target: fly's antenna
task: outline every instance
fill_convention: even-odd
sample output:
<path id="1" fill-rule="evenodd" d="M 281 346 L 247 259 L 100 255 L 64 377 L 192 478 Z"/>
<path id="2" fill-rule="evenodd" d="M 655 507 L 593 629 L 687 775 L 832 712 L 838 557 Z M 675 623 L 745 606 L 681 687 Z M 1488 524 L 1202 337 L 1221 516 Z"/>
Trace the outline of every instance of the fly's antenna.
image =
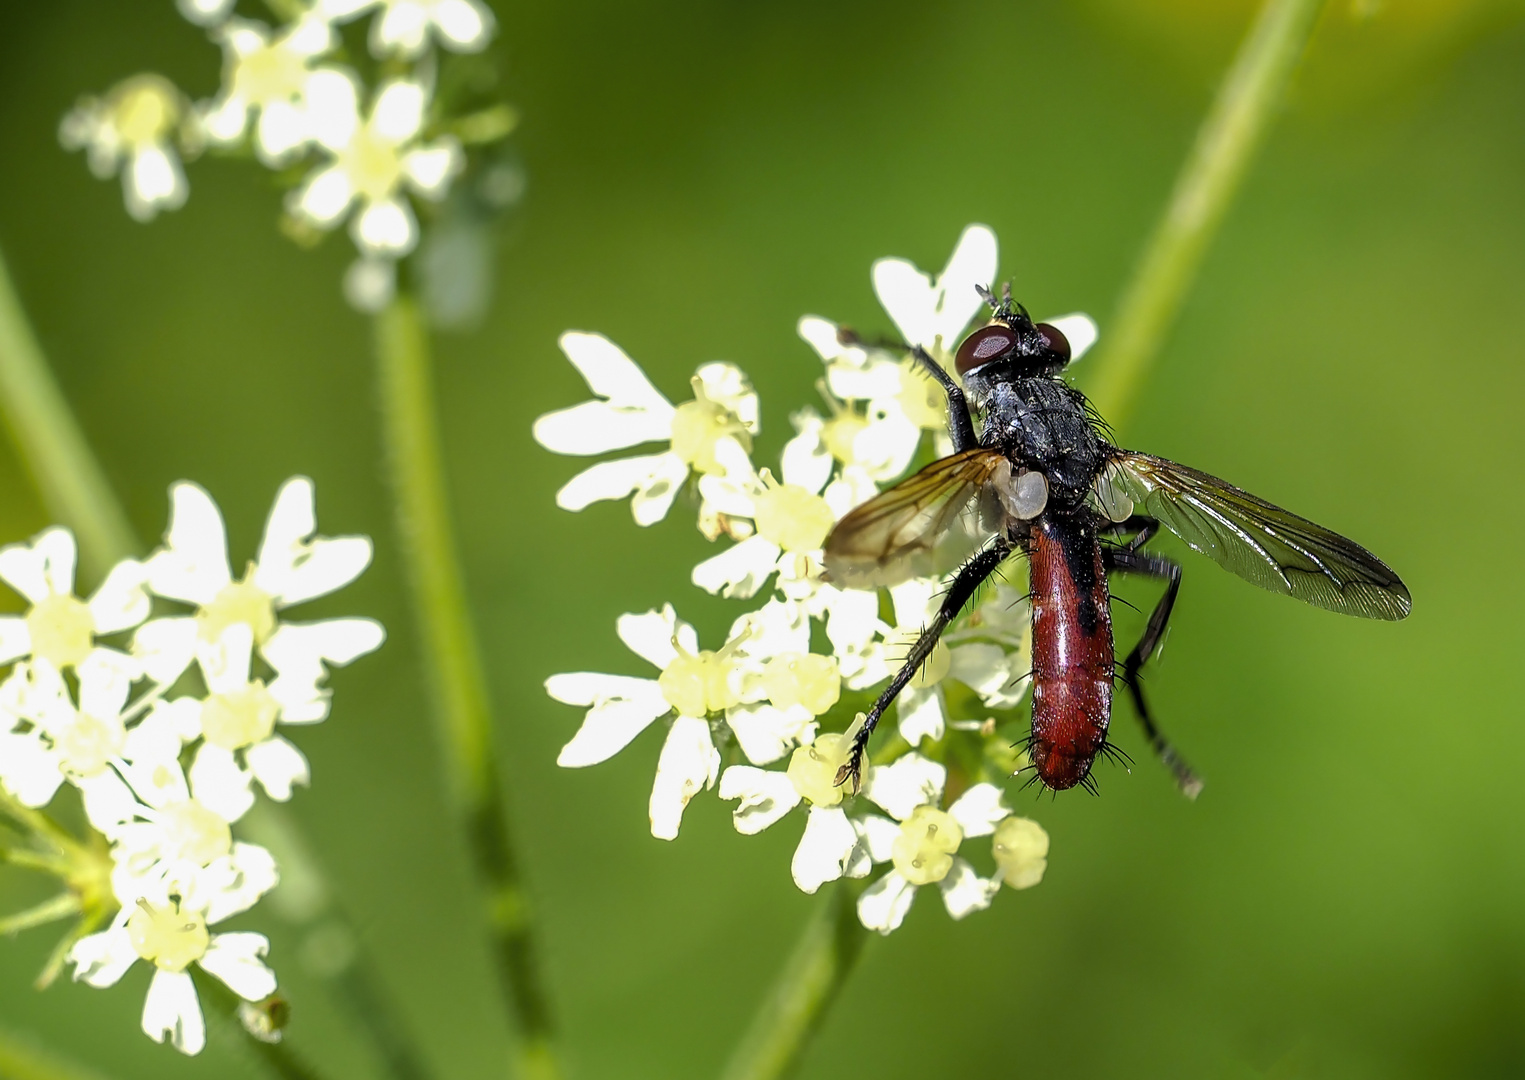
<path id="1" fill-rule="evenodd" d="M 1012 300 L 1009 282 L 1002 284 L 1002 295 L 999 300 L 989 288 L 979 285 L 975 286 L 977 293 L 992 310 L 993 318 L 1006 323 L 1017 329 L 1031 329 L 1032 321 L 1027 311 L 1023 305 Z"/>

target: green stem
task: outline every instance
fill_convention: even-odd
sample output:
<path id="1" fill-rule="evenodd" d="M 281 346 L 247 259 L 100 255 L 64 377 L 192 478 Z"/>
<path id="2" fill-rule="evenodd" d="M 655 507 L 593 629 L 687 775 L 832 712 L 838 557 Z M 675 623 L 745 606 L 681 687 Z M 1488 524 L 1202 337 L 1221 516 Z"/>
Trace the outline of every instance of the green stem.
<path id="1" fill-rule="evenodd" d="M 104 1075 L 90 1068 L 59 1058 L 51 1052 L 32 1045 L 30 1041 L 8 1031 L 0 1030 L 0 1076 L 8 1080 L 105 1080 Z"/>
<path id="2" fill-rule="evenodd" d="M 542 987 L 533 912 L 513 845 L 492 742 L 492 722 L 485 679 L 467 603 L 448 506 L 426 328 L 416 302 L 402 294 L 375 319 L 375 337 L 384 434 L 403 554 L 417 615 L 450 794 L 460 818 L 474 866 L 486 894 L 485 922 L 499 978 L 509 1001 L 521 1042 L 519 1075 L 548 1078 L 561 1075 L 552 1046 L 553 1028 L 548 995 Z"/>
<path id="3" fill-rule="evenodd" d="M 0 407 L 18 449 L 51 513 L 77 535 L 82 562 L 101 577 L 119 560 L 137 555 L 141 549 L 117 500 L 54 381 L 0 256 Z M 354 946 L 350 960 L 329 970 L 328 985 L 397 1080 L 414 1080 L 423 1074 L 416 1049 L 406 1042 L 406 1028 L 389 1005 L 389 999 L 372 980 L 361 987 L 362 978 L 349 970 L 357 964 L 372 972 L 362 948 L 362 939 L 337 909 L 327 913 L 328 926 L 337 926 Z M 0 812 L 16 820 L 70 857 L 84 851 L 76 840 L 43 813 L 23 806 L 0 787 Z M 73 940 L 94 928 L 87 919 L 60 943 L 39 981 L 46 983 L 55 977 Z M 308 859 L 308 874 L 321 882 L 321 871 Z M 287 821 L 286 832 L 295 836 L 295 825 Z"/>
<path id="4" fill-rule="evenodd" d="M 0 410 L 52 518 L 70 524 L 79 540 L 82 564 L 99 581 L 115 561 L 134 548 L 132 529 L 50 371 L 16 294 L 4 261 L 0 256 Z"/>
<path id="5" fill-rule="evenodd" d="M 66 891 L 50 899 L 23 911 L 0 919 L 0 934 L 13 934 L 58 920 L 80 912 L 81 906 L 79 898 L 72 891 Z"/>
<path id="6" fill-rule="evenodd" d="M 1121 298 L 1114 324 L 1103 338 L 1089 381 L 1091 398 L 1101 415 L 1120 428 L 1196 277 L 1206 251 L 1241 184 L 1251 159 L 1262 141 L 1312 33 L 1324 0 L 1266 0 L 1242 45 L 1187 158 L 1165 210 Z"/>
<path id="7" fill-rule="evenodd" d="M 228 1034 L 230 1040 L 261 1061 L 269 1072 L 282 1080 L 320 1080 L 320 1075 L 282 1040 L 271 1042 L 257 1038 L 247 1032 L 238 1013 L 243 1000 L 222 981 L 193 966 L 190 972 L 203 1007 Z"/>
<path id="8" fill-rule="evenodd" d="M 835 884 L 804 930 L 776 983 L 768 994 L 723 1072 L 723 1080 L 773 1080 L 793 1074 L 815 1033 L 855 965 L 868 935 L 857 916 L 856 902 L 864 887 L 861 882 L 844 880 Z"/>

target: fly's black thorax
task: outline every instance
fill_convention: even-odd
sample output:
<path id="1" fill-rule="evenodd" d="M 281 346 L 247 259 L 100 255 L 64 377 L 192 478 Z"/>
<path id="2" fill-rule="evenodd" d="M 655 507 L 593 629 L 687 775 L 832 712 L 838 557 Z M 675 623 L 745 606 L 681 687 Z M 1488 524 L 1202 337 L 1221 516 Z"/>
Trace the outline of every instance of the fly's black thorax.
<path id="1" fill-rule="evenodd" d="M 1050 487 L 1050 499 L 1065 505 L 1075 505 L 1082 501 L 1105 462 L 1102 443 L 1078 393 L 1055 376 L 1022 374 L 1009 370 L 985 370 L 971 371 L 965 378 L 965 387 L 971 401 L 984 415 L 981 445 L 998 448 L 1021 467 L 1042 472 Z"/>

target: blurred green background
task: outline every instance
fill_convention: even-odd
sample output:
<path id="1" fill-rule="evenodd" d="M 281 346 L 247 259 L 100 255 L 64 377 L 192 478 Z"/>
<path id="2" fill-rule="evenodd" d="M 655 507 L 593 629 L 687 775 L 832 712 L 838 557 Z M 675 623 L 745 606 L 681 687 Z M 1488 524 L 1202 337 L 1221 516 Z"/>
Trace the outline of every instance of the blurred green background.
<path id="1" fill-rule="evenodd" d="M 900 932 L 873 942 L 806 1060 L 804 1076 L 1512 1077 L 1525 1073 L 1525 736 L 1515 681 L 1520 652 L 1525 272 L 1525 28 L 1518 3 L 1335 0 L 1303 72 L 1121 441 L 1216 473 L 1370 545 L 1409 582 L 1415 614 L 1399 626 L 1342 619 L 1253 590 L 1167 540 L 1188 566 L 1172 637 L 1150 688 L 1163 724 L 1209 782 L 1198 804 L 1183 802 L 1120 706 L 1117 737 L 1139 764 L 1100 770 L 1101 795 L 1017 802 L 1053 835 L 1048 879 L 959 924 L 924 896 Z M 530 188 L 504 239 L 491 313 L 476 331 L 438 337 L 438 382 L 459 531 L 497 705 L 502 764 L 545 930 L 548 973 L 576 1076 L 666 1078 L 714 1075 L 814 905 L 787 877 L 797 825 L 739 839 L 713 794 L 695 799 L 676 844 L 650 838 L 644 813 L 660 732 L 591 771 L 557 770 L 553 757 L 581 718 L 540 690 L 552 671 L 643 671 L 613 635 L 613 616 L 670 601 L 712 636 L 742 609 L 689 586 L 687 569 L 708 550 L 684 512 L 639 531 L 621 504 L 559 513 L 552 494 L 579 466 L 531 443 L 532 417 L 587 396 L 554 341 L 566 327 L 606 332 L 675 397 L 696 363 L 723 357 L 745 367 L 763 394 L 762 462 L 773 459 L 820 369 L 793 326 L 808 311 L 887 333 L 867 280 L 872 259 L 893 253 L 939 269 L 965 223 L 993 225 L 1017 295 L 1038 312 L 1089 309 L 1103 326 L 1252 10 L 1243 0 L 910 3 L 499 1 L 499 43 Z M 63 386 L 145 540 L 164 529 L 168 483 L 194 477 L 227 511 L 236 565 L 252 555 L 273 491 L 294 472 L 316 478 L 321 529 L 376 537 L 376 565 L 357 585 L 302 612 L 374 614 L 391 630 L 385 651 L 338 674 L 332 720 L 300 734 L 316 779 L 293 803 L 440 1077 L 501 1076 L 511 1038 L 477 934 L 467 859 L 445 811 L 383 482 L 366 320 L 343 307 L 337 282 L 352 253 L 342 234 L 306 253 L 278 234 L 279 192 L 262 169 L 208 158 L 190 167 L 190 204 L 145 228 L 55 140 L 57 121 L 78 95 L 152 68 L 199 97 L 216 89 L 220 55 L 166 0 L 10 2 L 0 20 L 0 244 Z M 40 995 L 29 986 L 54 937 L 44 930 L 0 943 L 0 1021 L 120 1078 L 257 1074 L 225 1038 L 191 1062 L 137 1032 L 146 971 L 105 992 L 63 983 Z M 267 904 L 242 919 L 273 936 L 272 961 L 296 1006 L 293 1043 L 336 1077 L 370 1076 L 373 1064 L 345 1029 Z M 9 448 L 0 452 L 0 540 L 23 539 L 48 524 Z M 0 908 L 38 897 L 36 880 L 0 875 Z"/>

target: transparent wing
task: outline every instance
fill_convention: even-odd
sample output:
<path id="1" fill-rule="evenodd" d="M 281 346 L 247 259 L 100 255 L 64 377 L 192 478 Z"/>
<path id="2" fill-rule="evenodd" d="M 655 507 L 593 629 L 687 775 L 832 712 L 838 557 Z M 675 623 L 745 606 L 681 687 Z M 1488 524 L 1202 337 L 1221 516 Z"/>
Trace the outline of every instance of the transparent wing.
<path id="1" fill-rule="evenodd" d="M 871 588 L 896 584 L 910 577 L 934 569 L 932 557 L 940 539 L 951 528 L 965 508 L 1000 469 L 1010 464 L 998 450 L 978 448 L 940 459 L 850 512 L 837 524 L 825 542 L 824 562 L 830 581 L 845 588 Z"/>
<path id="2" fill-rule="evenodd" d="M 1152 515 L 1194 549 L 1251 583 L 1332 611 L 1368 618 L 1396 620 L 1406 617 L 1411 609 L 1410 594 L 1397 575 L 1374 555 L 1352 541 L 1207 474 L 1158 457 L 1121 450 L 1113 459 L 1101 481 L 1132 501 L 1139 511 Z"/>

